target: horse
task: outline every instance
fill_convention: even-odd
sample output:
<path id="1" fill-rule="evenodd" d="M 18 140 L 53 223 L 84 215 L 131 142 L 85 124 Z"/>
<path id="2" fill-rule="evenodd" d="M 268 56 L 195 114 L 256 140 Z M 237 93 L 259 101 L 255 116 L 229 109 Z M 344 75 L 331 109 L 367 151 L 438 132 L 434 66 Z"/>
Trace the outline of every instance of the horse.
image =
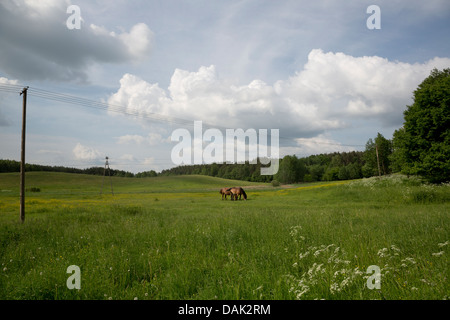
<path id="1" fill-rule="evenodd" d="M 239 200 L 241 200 L 241 196 L 243 196 L 245 201 L 246 199 L 247 201 L 247 196 L 243 188 L 241 187 L 232 187 L 234 188 L 230 188 L 226 190 L 231 192 L 231 200 L 233 200 L 233 199 L 237 201 L 239 195 Z"/>
<path id="2" fill-rule="evenodd" d="M 222 188 L 222 190 L 221 188 L 219 192 L 222 196 L 222 200 L 223 200 L 225 196 L 225 201 L 227 196 L 228 195 L 232 196 L 232 194 L 230 190 L 228 189 L 230 188 Z"/>

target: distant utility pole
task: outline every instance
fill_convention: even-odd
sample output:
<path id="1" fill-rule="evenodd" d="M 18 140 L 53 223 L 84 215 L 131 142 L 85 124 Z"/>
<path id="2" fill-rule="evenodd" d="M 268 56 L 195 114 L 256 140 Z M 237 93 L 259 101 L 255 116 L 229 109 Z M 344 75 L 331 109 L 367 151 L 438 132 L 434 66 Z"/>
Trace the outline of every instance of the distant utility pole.
<path id="1" fill-rule="evenodd" d="M 114 195 L 113 191 L 112 182 L 110 171 L 110 169 L 108 161 L 109 158 L 107 156 L 106 159 L 104 170 L 104 173 L 102 183 L 101 195 L 102 194 L 104 182 L 104 180 L 106 173 L 106 169 L 108 169 L 108 173 L 110 178 L 111 191 L 112 195 Z"/>
<path id="2" fill-rule="evenodd" d="M 21 157 L 20 174 L 21 178 L 20 189 L 20 219 L 23 224 L 25 217 L 25 148 L 26 126 L 26 109 L 27 95 L 27 91 L 29 87 L 27 85 L 22 91 L 19 95 L 23 95 L 23 104 L 22 125 L 21 148 Z"/>

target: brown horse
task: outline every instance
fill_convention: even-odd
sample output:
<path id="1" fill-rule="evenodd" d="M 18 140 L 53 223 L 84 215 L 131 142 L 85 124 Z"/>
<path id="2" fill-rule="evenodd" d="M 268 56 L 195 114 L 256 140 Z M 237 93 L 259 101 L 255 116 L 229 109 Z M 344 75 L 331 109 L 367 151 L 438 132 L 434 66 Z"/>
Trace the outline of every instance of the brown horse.
<path id="1" fill-rule="evenodd" d="M 230 188 L 222 188 L 222 190 L 221 188 L 219 192 L 222 196 L 222 200 L 223 200 L 225 196 L 225 201 L 227 196 L 228 195 L 232 196 L 232 194 L 230 190 L 228 189 Z"/>
<path id="2" fill-rule="evenodd" d="M 245 201 L 246 199 L 247 201 L 247 196 L 243 188 L 241 187 L 232 187 L 234 188 L 230 188 L 226 190 L 231 192 L 231 199 L 234 200 L 238 200 L 238 196 L 239 196 L 239 200 L 241 200 L 241 196 L 243 196 Z"/>

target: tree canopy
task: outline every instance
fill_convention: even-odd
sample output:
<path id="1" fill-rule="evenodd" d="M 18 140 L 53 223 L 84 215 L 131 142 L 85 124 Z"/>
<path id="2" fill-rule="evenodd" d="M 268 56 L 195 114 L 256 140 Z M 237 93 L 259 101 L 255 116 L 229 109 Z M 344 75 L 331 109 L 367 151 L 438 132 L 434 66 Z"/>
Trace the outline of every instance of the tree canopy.
<path id="1" fill-rule="evenodd" d="M 393 141 L 394 153 L 391 159 L 394 162 L 393 167 L 399 169 L 406 174 L 417 174 L 422 176 L 433 182 L 442 182 L 450 180 L 450 69 L 445 69 L 441 71 L 434 69 L 431 73 L 418 87 L 414 92 L 414 103 L 405 110 L 404 115 L 404 125 L 394 133 Z"/>

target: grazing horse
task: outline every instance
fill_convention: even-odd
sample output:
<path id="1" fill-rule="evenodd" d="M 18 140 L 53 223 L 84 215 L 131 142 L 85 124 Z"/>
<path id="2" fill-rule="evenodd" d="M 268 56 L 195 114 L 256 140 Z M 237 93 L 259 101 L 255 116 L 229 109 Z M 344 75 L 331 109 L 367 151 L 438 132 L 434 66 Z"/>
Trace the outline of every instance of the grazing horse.
<path id="1" fill-rule="evenodd" d="M 243 188 L 239 187 L 232 187 L 234 188 L 230 188 L 226 190 L 231 192 L 231 199 L 238 200 L 238 196 L 239 196 L 239 200 L 241 200 L 241 196 L 243 196 L 245 200 L 247 200 L 247 196 Z"/>
<path id="2" fill-rule="evenodd" d="M 228 189 L 230 188 L 222 188 L 222 190 L 221 188 L 219 192 L 222 196 L 222 200 L 223 200 L 225 196 L 225 201 L 228 194 L 229 195 L 232 197 L 232 194 L 230 190 Z"/>

